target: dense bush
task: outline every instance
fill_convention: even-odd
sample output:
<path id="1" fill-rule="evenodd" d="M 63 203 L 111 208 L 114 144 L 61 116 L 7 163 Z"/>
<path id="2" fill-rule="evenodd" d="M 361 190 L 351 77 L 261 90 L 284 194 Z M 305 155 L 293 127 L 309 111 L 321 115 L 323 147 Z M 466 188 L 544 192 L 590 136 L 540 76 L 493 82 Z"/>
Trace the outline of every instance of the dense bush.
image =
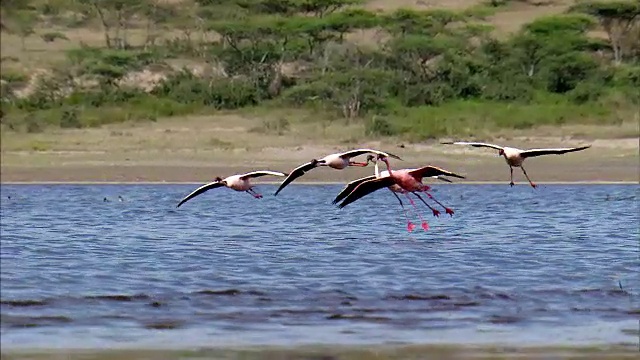
<path id="1" fill-rule="evenodd" d="M 505 40 L 493 37 L 489 26 L 477 24 L 481 12 L 439 10 L 417 11 L 402 9 L 382 15 L 346 5 L 360 2 L 348 0 L 197 0 L 198 7 L 112 0 L 97 3 L 60 1 L 61 6 L 73 7 L 81 16 L 97 18 L 99 9 L 105 23 L 105 48 L 81 46 L 68 52 L 68 68 L 47 79 L 27 97 L 16 99 L 11 91 L 27 81 L 21 74 L 2 74 L 3 124 L 23 122 L 30 131 L 40 131 L 45 124 L 69 128 L 97 125 L 112 121 L 147 120 L 209 109 L 233 109 L 264 104 L 312 109 L 348 121 L 362 119 L 367 136 L 390 136 L 409 132 L 417 139 L 490 127 L 526 128 L 540 124 L 556 124 L 583 119 L 582 111 L 591 111 L 590 118 L 607 115 L 605 99 L 616 97 L 631 104 L 639 104 L 640 68 L 638 37 L 639 8 L 632 2 L 583 2 L 568 13 L 536 19 Z M 152 90 L 146 91 L 122 82 L 128 74 L 155 66 L 162 67 L 167 77 Z M 22 14 L 35 11 L 52 23 L 65 12 L 51 4 L 26 7 L 21 2 L 3 2 L 3 12 Z M 122 22 L 145 18 L 149 35 L 143 47 L 129 45 Z M 170 58 L 192 58 L 210 67 L 215 74 L 196 74 L 193 70 L 169 71 L 165 62 Z M 348 36 L 358 29 L 380 34 L 376 44 L 356 45 Z M 152 30 L 161 27 L 179 29 L 183 35 L 156 44 Z M 283 133 L 289 129 L 289 123 L 263 123 L 256 131 Z M 610 36 L 608 40 L 589 38 L 588 32 L 600 24 Z M 212 40 L 195 40 L 195 33 L 215 32 L 219 37 Z M 63 38 L 59 33 L 42 34 L 47 42 Z M 89 80 L 98 81 L 96 86 L 81 85 Z"/>

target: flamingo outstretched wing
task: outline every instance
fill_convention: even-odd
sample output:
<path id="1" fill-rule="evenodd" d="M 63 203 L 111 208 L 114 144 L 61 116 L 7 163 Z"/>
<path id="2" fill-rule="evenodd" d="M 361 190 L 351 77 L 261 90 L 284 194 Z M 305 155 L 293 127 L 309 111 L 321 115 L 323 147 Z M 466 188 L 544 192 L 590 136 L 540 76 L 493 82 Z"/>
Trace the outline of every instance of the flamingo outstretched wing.
<path id="1" fill-rule="evenodd" d="M 403 160 L 398 156 L 390 153 L 372 149 L 354 149 L 340 154 L 341 157 L 345 157 L 350 158 L 358 156 L 364 154 L 368 153 L 372 153 L 377 155 L 381 155 L 386 157 L 390 157 L 394 158 L 398 160 Z"/>
<path id="2" fill-rule="evenodd" d="M 260 171 L 255 171 L 244 174 L 239 177 L 243 179 L 248 178 L 253 178 L 270 175 L 273 176 L 278 176 L 282 177 L 287 176 L 287 174 L 279 172 L 267 170 L 258 170 Z"/>
<path id="3" fill-rule="evenodd" d="M 577 147 L 571 148 L 557 148 L 537 149 L 533 149 L 522 151 L 520 154 L 523 158 L 540 156 L 543 155 L 548 155 L 552 154 L 557 155 L 563 154 L 571 152 L 579 151 L 587 149 L 591 147 L 591 144 L 586 146 Z"/>
<path id="4" fill-rule="evenodd" d="M 441 144 L 446 144 L 463 145 L 467 145 L 475 147 L 485 147 L 492 148 L 498 150 L 502 150 L 503 148 L 504 147 L 498 145 L 486 143 L 478 142 L 469 142 L 459 141 L 457 142 L 441 142 Z"/>
<path id="5" fill-rule="evenodd" d="M 374 175 L 366 177 L 358 179 L 357 179 L 348 183 L 341 191 L 332 202 L 332 204 L 336 204 L 343 199 L 354 190 L 357 186 L 363 182 L 369 180 L 374 179 L 377 177 Z"/>
<path id="6" fill-rule="evenodd" d="M 430 178 L 432 178 L 445 182 L 451 183 L 453 182 L 449 179 L 442 176 L 433 176 Z"/>
<path id="7" fill-rule="evenodd" d="M 444 175 L 464 179 L 465 177 L 461 175 L 439 168 L 434 166 L 426 166 L 411 171 L 408 173 L 412 176 L 420 178 L 440 176 Z"/>
<path id="8" fill-rule="evenodd" d="M 225 186 L 223 182 L 219 181 L 213 181 L 215 182 L 208 183 L 199 187 L 184 198 L 178 203 L 177 208 L 181 206 L 182 204 L 195 197 L 209 190 L 224 186 Z"/>
<path id="9" fill-rule="evenodd" d="M 380 178 L 377 178 L 365 181 L 359 184 L 338 206 L 339 208 L 343 208 L 349 204 L 371 193 L 383 188 L 388 187 L 394 184 L 395 180 L 391 177 L 384 177 Z"/>
<path id="10" fill-rule="evenodd" d="M 303 164 L 292 170 L 289 174 L 280 185 L 274 195 L 275 196 L 285 187 L 294 180 L 314 168 L 318 166 L 313 162 L 309 162 L 304 164 Z"/>

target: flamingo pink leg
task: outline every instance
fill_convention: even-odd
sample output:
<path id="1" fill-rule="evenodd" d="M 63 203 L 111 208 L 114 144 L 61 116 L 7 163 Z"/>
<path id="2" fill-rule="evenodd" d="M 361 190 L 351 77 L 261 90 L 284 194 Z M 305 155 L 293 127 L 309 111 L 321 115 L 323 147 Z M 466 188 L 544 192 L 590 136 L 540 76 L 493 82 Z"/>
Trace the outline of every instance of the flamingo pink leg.
<path id="1" fill-rule="evenodd" d="M 354 166 L 365 167 L 369 164 L 367 163 L 366 163 L 350 161 L 349 164 L 349 166 Z"/>
<path id="2" fill-rule="evenodd" d="M 405 193 L 406 197 L 408 198 L 416 213 L 420 219 L 422 228 L 426 231 L 429 229 L 429 225 L 428 224 L 422 217 L 417 209 L 417 208 L 415 205 L 415 203 L 411 197 L 409 197 L 408 193 Z"/>
<path id="3" fill-rule="evenodd" d="M 429 198 L 445 209 L 445 212 L 451 216 L 453 216 L 454 212 L 451 208 L 449 208 L 444 205 L 436 199 L 430 193 L 426 192 L 425 192 Z"/>
<path id="4" fill-rule="evenodd" d="M 510 185 L 512 188 L 515 184 L 513 180 L 513 167 L 510 166 Z"/>
<path id="5" fill-rule="evenodd" d="M 435 209 L 426 202 L 418 193 L 414 192 L 414 196 L 415 195 L 430 209 L 435 217 L 439 217 L 440 213 L 441 212 Z"/>
<path id="6" fill-rule="evenodd" d="M 262 195 L 256 192 L 254 191 L 256 190 L 250 189 L 246 191 L 248 193 L 254 197 L 254 198 L 259 199 L 263 197 Z"/>
<path id="7" fill-rule="evenodd" d="M 531 180 L 526 172 L 526 170 L 521 165 L 521 168 L 525 176 L 526 177 L 530 184 L 533 188 L 537 188 L 537 185 L 531 181 Z"/>
<path id="8" fill-rule="evenodd" d="M 393 195 L 397 198 L 403 210 L 403 212 L 407 221 L 407 228 L 408 232 L 412 232 L 415 229 L 416 225 L 411 222 L 408 215 L 408 209 L 405 207 L 400 198 L 395 192 L 391 191 Z"/>

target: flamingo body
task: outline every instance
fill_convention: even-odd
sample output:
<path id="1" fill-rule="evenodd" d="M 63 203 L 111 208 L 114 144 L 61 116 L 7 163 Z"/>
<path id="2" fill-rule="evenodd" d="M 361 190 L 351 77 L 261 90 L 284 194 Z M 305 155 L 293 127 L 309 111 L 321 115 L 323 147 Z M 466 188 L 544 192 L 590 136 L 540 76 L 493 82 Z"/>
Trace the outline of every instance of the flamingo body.
<path id="1" fill-rule="evenodd" d="M 359 166 L 363 167 L 368 165 L 372 156 L 368 157 L 366 163 L 355 162 L 350 160 L 354 157 L 368 153 L 386 157 L 392 157 L 401 160 L 397 155 L 392 154 L 373 149 L 357 149 L 339 153 L 329 154 L 318 160 L 314 159 L 293 169 L 280 185 L 274 194 L 274 196 L 284 189 L 289 183 L 302 176 L 307 172 L 317 167 L 326 166 L 337 170 L 341 170 L 351 166 Z"/>
<path id="2" fill-rule="evenodd" d="M 387 159 L 383 158 L 389 171 L 389 176 L 383 177 L 379 177 L 363 181 L 357 184 L 353 190 L 347 195 L 339 206 L 340 209 L 355 201 L 373 192 L 382 188 L 397 185 L 401 190 L 398 191 L 412 192 L 425 191 L 430 188 L 421 182 L 424 177 L 433 177 L 445 175 L 464 179 L 464 176 L 433 166 L 427 166 L 416 169 L 391 170 Z M 451 210 L 447 208 L 447 213 L 452 214 Z"/>
<path id="3" fill-rule="evenodd" d="M 468 142 L 460 141 L 458 142 L 442 142 L 442 144 L 467 145 L 475 147 L 485 147 L 497 150 L 499 155 L 503 156 L 510 169 L 510 186 L 514 186 L 513 175 L 513 167 L 520 167 L 532 187 L 536 189 L 537 185 L 532 182 L 523 166 L 524 160 L 529 157 L 535 157 L 545 155 L 559 155 L 572 152 L 581 151 L 590 148 L 592 145 L 570 148 L 546 148 L 522 150 L 517 148 L 497 145 L 493 144 L 477 142 Z"/>
<path id="4" fill-rule="evenodd" d="M 424 184 L 422 184 L 422 176 L 412 176 L 408 170 L 395 170 L 390 175 L 394 180 L 396 185 L 406 191 L 412 192 L 421 190 L 424 188 Z"/>
<path id="5" fill-rule="evenodd" d="M 347 168 L 350 164 L 350 158 L 346 157 L 341 157 L 340 154 L 330 154 L 319 160 L 318 163 L 319 166 L 326 166 L 330 167 L 334 169 L 341 170 Z"/>
<path id="6" fill-rule="evenodd" d="M 283 176 L 288 176 L 284 173 L 267 170 L 258 170 L 260 171 L 255 171 L 244 174 L 233 175 L 223 179 L 219 177 L 212 182 L 203 185 L 194 190 L 180 201 L 177 206 L 178 207 L 193 198 L 207 191 L 220 187 L 226 187 L 236 191 L 242 191 L 248 193 L 256 198 L 262 198 L 262 196 L 253 190 L 254 185 L 251 184 L 249 179 L 268 175 L 285 177 Z"/>
<path id="7" fill-rule="evenodd" d="M 249 178 L 243 178 L 242 175 L 232 175 L 222 180 L 228 188 L 237 191 L 245 191 L 249 190 L 252 186 L 250 182 Z"/>

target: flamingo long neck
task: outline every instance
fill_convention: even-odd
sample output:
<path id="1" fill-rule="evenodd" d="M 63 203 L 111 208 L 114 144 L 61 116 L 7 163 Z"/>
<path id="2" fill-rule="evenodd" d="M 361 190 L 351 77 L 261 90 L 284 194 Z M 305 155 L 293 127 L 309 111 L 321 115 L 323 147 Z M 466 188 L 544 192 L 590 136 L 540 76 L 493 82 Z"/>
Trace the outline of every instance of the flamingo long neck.
<path id="1" fill-rule="evenodd" d="M 385 157 L 384 162 L 386 163 L 387 167 L 387 171 L 389 172 L 389 176 L 393 176 L 392 170 L 389 164 L 388 158 L 387 160 Z"/>

